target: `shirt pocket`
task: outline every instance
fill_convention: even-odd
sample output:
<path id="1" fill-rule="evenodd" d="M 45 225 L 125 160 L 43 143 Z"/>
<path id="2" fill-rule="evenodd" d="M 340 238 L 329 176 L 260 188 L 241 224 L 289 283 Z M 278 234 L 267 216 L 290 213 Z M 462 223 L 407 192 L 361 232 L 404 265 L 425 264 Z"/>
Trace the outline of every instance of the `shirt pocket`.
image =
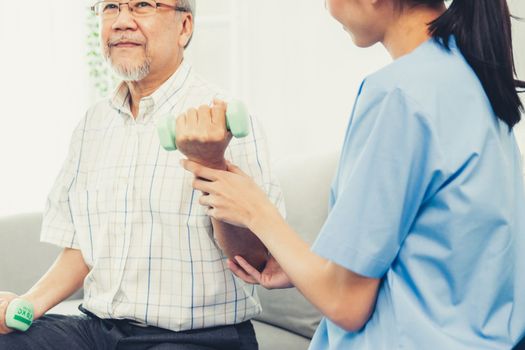
<path id="1" fill-rule="evenodd" d="M 132 192 L 128 190 L 128 185 L 117 185 L 117 186 L 92 189 L 82 189 L 73 191 L 69 193 L 69 198 L 73 223 L 74 223 L 76 239 L 82 252 L 86 264 L 92 267 L 96 264 L 99 259 L 110 261 L 113 254 L 112 249 L 122 245 L 126 230 L 127 220 L 128 194 Z"/>

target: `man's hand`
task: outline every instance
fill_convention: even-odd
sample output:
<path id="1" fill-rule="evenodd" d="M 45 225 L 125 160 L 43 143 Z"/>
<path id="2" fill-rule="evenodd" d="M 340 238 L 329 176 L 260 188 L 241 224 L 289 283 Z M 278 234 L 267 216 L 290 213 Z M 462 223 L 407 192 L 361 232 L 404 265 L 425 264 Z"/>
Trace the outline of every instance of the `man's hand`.
<path id="1" fill-rule="evenodd" d="M 18 298 L 18 295 L 8 292 L 0 292 L 0 335 L 4 335 L 13 332 L 13 329 L 7 327 L 6 324 L 6 312 L 9 305 L 12 300 Z"/>
<path id="2" fill-rule="evenodd" d="M 259 284 L 267 289 L 280 289 L 293 287 L 293 285 L 288 277 L 279 264 L 274 258 L 273 256 L 269 258 L 263 271 L 261 272 L 249 264 L 246 260 L 239 256 L 235 257 L 235 262 L 229 259 L 227 262 L 228 266 L 233 273 L 244 281 L 251 284 Z"/>
<path id="3" fill-rule="evenodd" d="M 188 159 L 211 168 L 224 170 L 227 168 L 224 156 L 225 151 L 232 137 L 231 133 L 226 128 L 226 103 L 215 99 L 212 107 L 204 105 L 197 109 L 190 109 L 185 113 L 179 116 L 176 121 L 177 138 L 176 139 L 177 147 Z"/>

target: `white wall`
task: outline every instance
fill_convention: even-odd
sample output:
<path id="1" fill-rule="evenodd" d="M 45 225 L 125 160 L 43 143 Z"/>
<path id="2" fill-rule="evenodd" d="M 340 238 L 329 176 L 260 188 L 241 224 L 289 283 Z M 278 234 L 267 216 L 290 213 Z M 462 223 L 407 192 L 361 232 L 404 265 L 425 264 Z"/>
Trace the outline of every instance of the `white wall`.
<path id="1" fill-rule="evenodd" d="M 51 1 L 32 1 L 21 6 L 11 6 L 9 11 L 5 11 L 5 5 L 0 12 L 0 41 L 2 48 L 0 61 L 0 215 L 32 210 L 42 210 L 47 193 L 65 157 L 71 132 L 84 113 L 87 106 L 87 98 L 89 89 L 84 59 L 86 52 L 84 47 L 85 29 L 84 19 L 86 15 L 83 7 L 71 6 L 71 0 L 55 0 Z"/>
<path id="2" fill-rule="evenodd" d="M 88 8 L 94 0 L 82 0 L 74 3 L 70 0 L 52 0 L 28 4 L 32 10 L 27 11 L 27 6 L 16 7 L 8 12 L 0 10 L 0 41 L 2 45 L 0 62 L 0 216 L 23 212 L 43 210 L 47 195 L 66 156 L 71 133 L 97 95 L 88 74 L 87 63 L 88 48 L 86 44 Z M 233 5 L 237 0 L 199 0 L 199 23 L 203 21 L 192 47 L 199 51 L 197 64 L 206 76 L 209 71 L 213 80 L 228 88 L 236 88 L 231 77 L 238 71 L 234 67 L 228 47 L 236 48 L 238 40 L 232 40 L 230 29 L 235 27 Z M 215 49 L 220 55 L 212 55 Z"/>
<path id="3" fill-rule="evenodd" d="M 346 125 L 359 84 L 365 75 L 377 69 L 390 61 L 386 51 L 379 46 L 366 50 L 360 50 L 354 47 L 348 35 L 324 8 L 324 0 L 248 0 L 234 1 L 229 14 L 231 22 L 222 26 L 218 23 L 205 29 L 214 35 L 196 36 L 189 54 L 198 71 L 203 71 L 208 79 L 229 89 L 236 96 L 246 101 L 251 111 L 262 121 L 268 136 L 270 149 L 273 159 L 277 160 L 297 153 L 326 152 L 340 150 Z M 197 14 L 197 30 L 203 35 L 203 27 Z M 205 0 L 200 0 L 197 4 L 205 4 Z M 210 56 L 215 62 L 210 65 Z"/>
<path id="4" fill-rule="evenodd" d="M 201 25 L 190 56 L 198 70 L 204 72 L 206 77 L 227 88 L 248 102 L 251 111 L 261 119 L 268 134 L 271 153 L 275 160 L 297 153 L 306 152 L 327 152 L 339 149 L 357 89 L 363 77 L 391 61 L 383 47 L 378 46 L 368 49 L 356 48 L 341 27 L 326 11 L 322 0 L 242 0 L 214 0 L 223 4 L 217 5 L 225 19 L 222 24 L 217 21 L 203 30 Z M 514 41 L 518 74 L 525 80 L 525 23 L 513 20 Z M 508 0 L 512 13 L 525 19 L 525 0 Z M 525 121 L 515 130 L 519 143 L 525 150 Z M 210 0 L 200 0 L 199 5 L 209 6 Z M 215 62 L 210 66 L 209 57 L 213 57 Z"/>
<path id="5" fill-rule="evenodd" d="M 391 61 L 386 52 L 379 46 L 365 50 L 354 47 L 349 37 L 324 8 L 324 0 L 198 0 L 197 31 L 187 57 L 203 75 L 247 102 L 252 112 L 258 116 L 265 126 L 273 159 L 278 160 L 297 153 L 328 152 L 340 149 L 348 119 L 359 84 L 364 76 Z M 0 59 L 0 215 L 43 209 L 46 196 L 65 157 L 71 132 L 84 113 L 93 95 L 86 68 L 85 25 L 87 0 L 81 1 L 82 5 L 72 8 L 70 0 L 52 0 L 32 3 L 32 11 L 26 11 L 23 6 L 8 13 L 0 10 L 0 41 L 4 47 Z M 518 74 L 525 79 L 525 23 L 513 22 Z M 525 0 L 508 0 L 515 15 L 525 17 Z M 516 132 L 521 143 L 525 149 L 525 122 Z"/>
<path id="6" fill-rule="evenodd" d="M 271 0 L 263 1 L 251 0 L 242 2 L 241 8 L 242 48 L 241 56 L 242 94 L 265 123 L 273 156 L 277 159 L 296 153 L 303 153 L 337 151 L 341 148 L 347 123 L 358 88 L 365 75 L 390 62 L 387 52 L 379 46 L 366 50 L 360 50 L 353 45 L 349 36 L 336 21 L 332 19 L 321 0 Z"/>

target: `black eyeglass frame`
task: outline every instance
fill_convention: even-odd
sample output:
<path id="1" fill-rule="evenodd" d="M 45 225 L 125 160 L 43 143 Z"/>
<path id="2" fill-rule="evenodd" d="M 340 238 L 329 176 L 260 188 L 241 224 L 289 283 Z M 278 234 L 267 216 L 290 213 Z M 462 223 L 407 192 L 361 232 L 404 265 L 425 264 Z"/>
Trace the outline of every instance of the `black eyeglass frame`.
<path id="1" fill-rule="evenodd" d="M 98 16 L 102 16 L 101 15 L 97 9 L 98 8 L 100 4 L 107 3 L 111 3 L 118 4 L 118 10 L 117 17 L 119 13 L 120 14 L 122 4 L 123 5 L 128 5 L 128 7 L 133 14 L 133 10 L 129 5 L 130 2 L 141 2 L 141 0 L 131 0 L 126 2 L 110 1 L 99 1 L 92 5 L 90 8 L 93 13 Z M 152 1 L 156 5 L 155 9 L 157 9 L 163 7 L 171 9 L 178 12 L 191 12 L 188 8 L 180 6 L 175 5 L 175 6 L 156 1 Z"/>

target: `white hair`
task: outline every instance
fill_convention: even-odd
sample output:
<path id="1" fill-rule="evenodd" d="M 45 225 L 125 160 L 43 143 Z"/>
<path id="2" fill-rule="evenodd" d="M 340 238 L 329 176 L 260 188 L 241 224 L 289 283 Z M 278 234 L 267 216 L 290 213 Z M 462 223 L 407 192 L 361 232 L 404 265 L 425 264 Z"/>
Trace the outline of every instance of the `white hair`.
<path id="1" fill-rule="evenodd" d="M 192 14 L 193 20 L 194 21 L 195 20 L 196 10 L 196 0 L 178 0 L 178 4 L 177 5 L 186 9 Z M 192 33 L 188 41 L 184 47 L 185 50 L 189 45 L 192 40 L 193 34 L 194 33 Z"/>
<path id="2" fill-rule="evenodd" d="M 191 14 L 195 17 L 196 11 L 196 0 L 179 0 L 178 3 L 178 5 L 185 8 L 189 10 Z"/>

